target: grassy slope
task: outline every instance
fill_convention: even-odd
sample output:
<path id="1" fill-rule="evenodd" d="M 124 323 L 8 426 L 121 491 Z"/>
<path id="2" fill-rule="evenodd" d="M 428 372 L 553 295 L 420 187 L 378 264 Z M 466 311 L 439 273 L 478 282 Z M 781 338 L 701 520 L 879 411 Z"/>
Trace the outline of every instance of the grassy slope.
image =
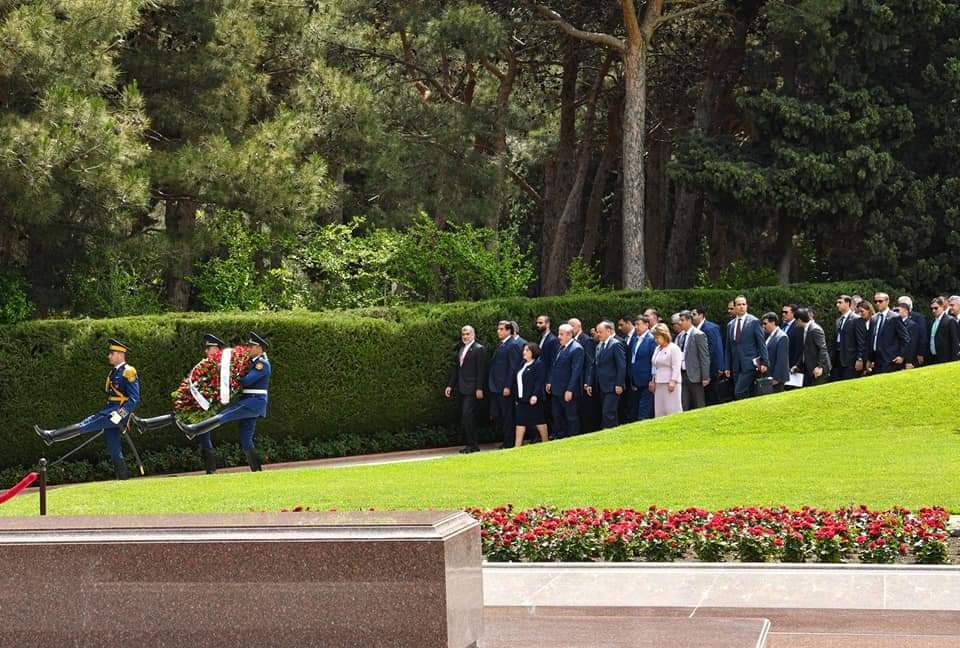
<path id="1" fill-rule="evenodd" d="M 960 512 L 960 425 L 955 419 L 960 363 L 860 380 L 746 401 L 543 445 L 415 463 L 331 469 L 306 469 L 77 485 L 54 490 L 48 495 L 51 514 L 85 514 L 273 510 L 300 504 L 316 508 L 454 508 L 512 503 L 521 507 L 549 503 L 558 505 L 706 507 L 771 504 L 834 506 L 860 502 L 874 507 L 940 505 Z M 38 502 L 33 494 L 0 506 L 0 515 L 35 513 Z"/>

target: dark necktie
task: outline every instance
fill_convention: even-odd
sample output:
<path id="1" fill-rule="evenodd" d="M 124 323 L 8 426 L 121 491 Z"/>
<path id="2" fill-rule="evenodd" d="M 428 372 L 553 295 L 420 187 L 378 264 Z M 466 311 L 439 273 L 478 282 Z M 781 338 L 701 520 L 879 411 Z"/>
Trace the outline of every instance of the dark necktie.
<path id="1" fill-rule="evenodd" d="M 679 347 L 682 352 L 683 350 L 684 352 L 687 333 L 682 333 L 678 341 L 679 343 Z"/>
<path id="2" fill-rule="evenodd" d="M 735 332 L 735 342 L 739 343 L 741 341 L 742 333 L 742 318 L 737 318 L 737 322 Z"/>

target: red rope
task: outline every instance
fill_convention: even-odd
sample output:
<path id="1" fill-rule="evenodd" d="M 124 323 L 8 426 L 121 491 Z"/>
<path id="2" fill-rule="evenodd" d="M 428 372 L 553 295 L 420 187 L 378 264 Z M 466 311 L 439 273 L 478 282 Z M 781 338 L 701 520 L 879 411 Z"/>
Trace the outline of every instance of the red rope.
<path id="1" fill-rule="evenodd" d="M 32 484 L 38 477 L 38 472 L 29 472 L 22 480 L 2 494 L 0 494 L 0 505 L 17 495 Z"/>

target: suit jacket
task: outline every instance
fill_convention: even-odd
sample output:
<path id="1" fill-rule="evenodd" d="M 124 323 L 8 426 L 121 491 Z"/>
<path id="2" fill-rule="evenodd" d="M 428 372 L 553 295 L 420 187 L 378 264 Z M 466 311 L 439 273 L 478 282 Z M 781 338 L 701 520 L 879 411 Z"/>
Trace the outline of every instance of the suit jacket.
<path id="1" fill-rule="evenodd" d="M 487 358 L 485 348 L 476 341 L 468 349 L 461 366 L 460 362 L 460 355 L 463 349 L 463 344 L 458 345 L 448 377 L 447 386 L 462 395 L 472 395 L 479 389 L 484 389 L 486 382 L 486 370 Z"/>
<path id="2" fill-rule="evenodd" d="M 936 336 L 933 335 L 933 327 L 936 320 L 929 327 L 928 338 L 934 339 L 936 354 L 931 352 L 929 343 L 925 354 L 929 359 L 929 363 L 939 363 L 953 361 L 960 359 L 960 324 L 954 319 L 945 313 L 940 319 L 940 323 L 937 329 Z"/>
<path id="3" fill-rule="evenodd" d="M 511 368 L 514 362 L 514 341 L 508 338 L 507 340 L 500 342 L 494 352 L 493 357 L 489 365 L 488 378 L 488 389 L 492 394 L 499 395 L 507 388 L 511 386 L 513 379 L 511 373 Z M 516 370 L 512 372 L 515 374 Z"/>
<path id="4" fill-rule="evenodd" d="M 609 337 L 606 344 L 602 343 L 598 344 L 592 378 L 586 383 L 596 386 L 601 393 L 614 393 L 616 385 L 625 388 L 626 382 L 626 362 L 627 356 L 624 350 L 625 344 L 615 337 Z"/>
<path id="5" fill-rule="evenodd" d="M 584 366 L 583 375 L 581 378 L 582 384 L 586 385 L 589 376 L 592 376 L 593 369 L 593 365 L 595 361 L 595 353 L 597 344 L 595 340 L 582 330 L 575 340 L 580 344 L 584 351 Z"/>
<path id="6" fill-rule="evenodd" d="M 518 336 L 518 337 L 512 339 L 512 345 L 509 356 L 511 364 L 510 368 L 512 373 L 511 375 L 515 375 L 519 369 L 524 363 L 522 355 L 523 348 L 527 341 L 523 338 Z"/>
<path id="7" fill-rule="evenodd" d="M 824 331 L 821 326 L 813 320 L 806 325 L 800 368 L 808 375 L 812 375 L 814 369 L 820 367 L 824 374 L 828 374 L 832 368 L 831 362 Z"/>
<path id="8" fill-rule="evenodd" d="M 793 320 L 787 329 L 787 324 L 780 326 L 788 336 L 789 344 L 789 355 L 791 366 L 797 366 L 801 363 L 803 350 L 803 332 L 797 320 Z"/>
<path id="9" fill-rule="evenodd" d="M 549 375 L 549 371 L 555 358 L 560 346 L 558 337 L 549 331 L 539 344 L 541 351 L 541 359 L 545 368 L 547 375 Z"/>
<path id="10" fill-rule="evenodd" d="M 912 309 L 910 313 L 910 318 L 917 326 L 917 343 L 916 341 L 917 356 L 923 356 L 925 357 L 929 355 L 929 332 L 927 320 L 922 314 Z"/>
<path id="11" fill-rule="evenodd" d="M 760 358 L 763 364 L 769 364 L 764 334 L 759 320 L 753 315 L 748 314 L 744 316 L 740 341 L 736 342 L 736 328 L 737 318 L 732 319 L 727 326 L 727 335 L 725 347 L 726 362 L 729 370 L 735 374 L 753 371 L 757 368 L 754 363 L 754 358 Z"/>
<path id="12" fill-rule="evenodd" d="M 908 335 L 909 339 L 903 350 L 904 364 L 918 365 L 918 355 L 922 355 L 922 349 L 918 348 L 921 337 L 919 326 L 914 319 L 909 317 L 906 319 L 901 319 Z"/>
<path id="13" fill-rule="evenodd" d="M 686 335 L 683 348 L 686 377 L 689 383 L 699 383 L 710 378 L 711 374 L 710 353 L 707 335 L 695 327 L 691 327 L 688 331 L 681 333 L 678 337 Z"/>
<path id="14" fill-rule="evenodd" d="M 567 347 L 562 347 L 554 361 L 547 383 L 551 385 L 551 395 L 560 396 L 566 391 L 571 391 L 575 396 L 581 393 L 583 384 L 584 348 L 575 340 L 571 340 Z"/>
<path id="15" fill-rule="evenodd" d="M 632 385 L 636 386 L 642 389 L 646 388 L 653 376 L 652 361 L 652 355 L 657 346 L 652 334 L 648 333 L 641 337 L 637 345 L 637 349 L 634 357 L 628 366 Z"/>
<path id="16" fill-rule="evenodd" d="M 630 364 L 632 361 L 633 354 L 639 342 L 639 336 L 635 329 L 629 336 L 616 338 L 622 340 L 622 348 L 624 353 L 626 364 L 626 385 L 631 385 L 630 374 Z"/>
<path id="17" fill-rule="evenodd" d="M 713 375 L 723 371 L 727 368 L 725 358 L 723 343 L 723 336 L 720 327 L 716 324 L 705 319 L 699 328 L 707 337 L 710 355 L 710 369 Z"/>
<path id="18" fill-rule="evenodd" d="M 516 398 L 520 392 L 517 378 L 518 374 L 521 378 L 523 386 L 523 401 L 529 403 L 529 399 L 533 396 L 537 396 L 538 401 L 543 401 L 545 394 L 546 375 L 547 376 L 545 364 L 541 358 L 537 358 L 530 366 L 523 368 L 521 375 L 520 370 L 514 375 L 514 379 L 512 385 L 512 392 Z"/>
<path id="19" fill-rule="evenodd" d="M 835 346 L 836 350 L 835 355 L 835 365 L 843 368 L 852 367 L 858 358 L 858 342 L 856 330 L 856 320 L 861 319 L 850 311 L 846 317 L 846 322 L 844 323 L 844 316 L 838 317 L 835 324 Z"/>
<path id="20" fill-rule="evenodd" d="M 881 369 L 889 367 L 897 356 L 903 356 L 910 342 L 910 337 L 903 322 L 898 314 L 888 309 L 885 315 L 877 314 L 871 319 L 870 333 L 868 344 L 870 359 Z M 881 327 L 881 318 L 883 322 Z"/>
<path id="21" fill-rule="evenodd" d="M 767 338 L 766 345 L 768 350 L 769 366 L 767 376 L 777 380 L 780 384 L 784 384 L 788 381 L 791 367 L 789 360 L 789 340 L 787 336 L 781 329 L 777 328 L 772 335 Z"/>
<path id="22" fill-rule="evenodd" d="M 868 361 L 871 356 L 870 342 L 871 342 L 872 331 L 870 327 L 873 321 L 858 317 L 854 322 L 854 331 L 857 351 L 856 360 Z"/>

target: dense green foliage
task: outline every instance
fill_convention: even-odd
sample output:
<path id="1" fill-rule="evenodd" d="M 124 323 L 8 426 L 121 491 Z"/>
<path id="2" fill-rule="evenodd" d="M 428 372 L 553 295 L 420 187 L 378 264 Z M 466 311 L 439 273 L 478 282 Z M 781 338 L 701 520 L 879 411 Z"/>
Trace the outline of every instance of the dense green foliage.
<path id="1" fill-rule="evenodd" d="M 419 462 L 334 469 L 311 469 L 79 485 L 51 491 L 48 510 L 57 515 L 216 512 L 289 509 L 299 505 L 321 510 L 460 508 L 471 506 L 490 507 L 511 503 L 520 508 L 547 505 L 645 508 L 652 504 L 675 509 L 690 507 L 777 506 L 831 508 L 863 504 L 873 508 L 941 506 L 955 513 L 960 511 L 960 455 L 955 423 L 948 415 L 954 402 L 960 364 L 953 363 L 747 400 L 624 426 L 616 429 L 519 449 Z M 18 497 L 0 508 L 0 515 L 36 514 L 36 495 Z"/>
<path id="2" fill-rule="evenodd" d="M 652 307 L 665 314 L 702 304 L 711 320 L 724 321 L 727 303 L 736 294 L 724 289 L 632 293 L 614 292 L 534 299 L 509 299 L 430 306 L 385 308 L 338 313 L 174 314 L 101 320 L 45 320 L 6 327 L 0 337 L 0 394 L 6 426 L 0 431 L 1 467 L 32 464 L 45 448 L 31 429 L 34 422 L 46 427 L 66 425 L 102 407 L 106 340 L 116 336 L 132 346 L 128 361 L 139 370 L 142 386 L 141 415 L 158 415 L 170 411 L 170 394 L 199 357 L 202 334 L 211 332 L 234 344 L 253 328 L 269 340 L 273 366 L 268 417 L 257 425 L 260 438 L 331 441 L 346 436 L 409 430 L 419 425 L 455 422 L 454 406 L 441 395 L 461 325 L 474 324 L 481 342 L 493 347 L 496 322 L 504 318 L 519 321 L 522 333 L 531 334 L 536 315 L 547 314 L 557 323 L 576 316 L 587 325 Z M 775 286 L 748 291 L 752 312 L 779 311 L 782 304 L 798 302 L 814 306 L 830 336 L 835 297 L 840 292 L 870 294 L 876 284 L 855 284 Z M 157 450 L 184 439 L 172 428 L 162 433 L 143 437 L 144 448 Z M 232 427 L 217 438 L 235 439 Z M 87 456 L 95 456 L 102 446 L 95 443 Z"/>

